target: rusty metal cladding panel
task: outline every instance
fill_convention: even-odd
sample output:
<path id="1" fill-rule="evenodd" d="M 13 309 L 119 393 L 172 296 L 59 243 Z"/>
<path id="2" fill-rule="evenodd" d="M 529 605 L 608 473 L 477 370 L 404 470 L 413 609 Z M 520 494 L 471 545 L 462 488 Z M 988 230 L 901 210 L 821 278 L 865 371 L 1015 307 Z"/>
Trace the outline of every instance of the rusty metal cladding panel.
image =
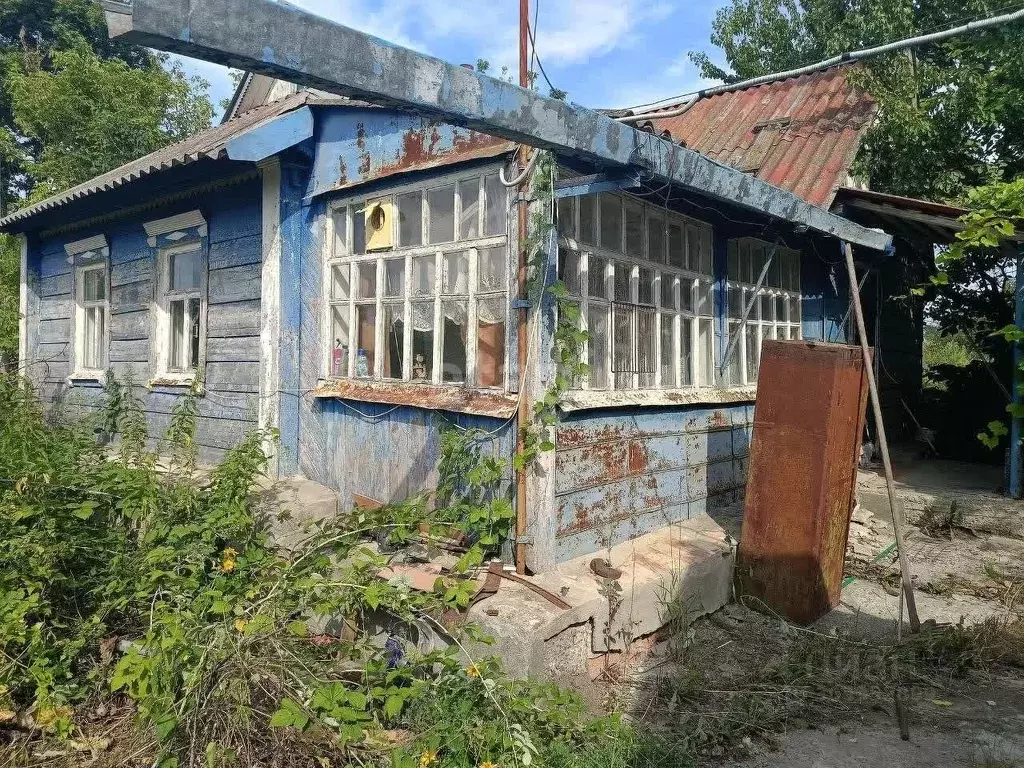
<path id="1" fill-rule="evenodd" d="M 791 620 L 807 624 L 838 605 L 868 390 L 860 348 L 836 344 L 766 341 L 762 351 L 740 551 L 739 575 L 744 590 Z"/>

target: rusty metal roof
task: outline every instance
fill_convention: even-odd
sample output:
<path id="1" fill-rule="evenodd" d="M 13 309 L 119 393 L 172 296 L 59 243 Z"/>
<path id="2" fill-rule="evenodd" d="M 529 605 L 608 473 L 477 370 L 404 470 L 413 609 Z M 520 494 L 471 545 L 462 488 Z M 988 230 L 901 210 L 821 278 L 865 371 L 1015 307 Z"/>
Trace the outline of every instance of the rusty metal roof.
<path id="1" fill-rule="evenodd" d="M 172 167 L 190 164 L 203 159 L 219 159 L 225 157 L 228 142 L 233 138 L 268 121 L 306 105 L 323 102 L 308 93 L 302 92 L 251 110 L 226 123 L 216 126 L 175 144 L 170 145 L 42 201 L 21 209 L 0 220 L 0 230 L 44 212 L 99 193 L 117 188 L 146 176 Z"/>
<path id="2" fill-rule="evenodd" d="M 794 193 L 808 202 L 826 208 L 830 207 L 839 186 L 844 184 L 865 132 L 872 124 L 877 106 L 869 94 L 852 86 L 847 79 L 848 66 L 703 98 L 681 116 L 652 120 L 658 132 L 668 129 L 674 141 L 681 141 L 688 147 Z M 658 111 L 666 111 L 681 105 L 666 105 Z"/>

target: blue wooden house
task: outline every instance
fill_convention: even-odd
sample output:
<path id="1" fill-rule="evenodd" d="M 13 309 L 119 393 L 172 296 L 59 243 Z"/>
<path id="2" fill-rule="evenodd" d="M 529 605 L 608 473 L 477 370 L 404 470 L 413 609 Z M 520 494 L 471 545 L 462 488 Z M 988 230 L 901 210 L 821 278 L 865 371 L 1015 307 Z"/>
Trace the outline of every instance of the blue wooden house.
<path id="1" fill-rule="evenodd" d="M 257 425 L 281 430 L 272 470 L 279 477 L 300 475 L 336 490 L 343 506 L 359 495 L 387 503 L 431 486 L 443 423 L 484 429 L 502 456 L 515 453 L 517 408 L 545 392 L 554 374 L 552 308 L 532 308 L 525 357 L 518 354 L 516 235 L 517 191 L 501 179 L 514 147 L 503 140 L 420 117 L 247 76 L 223 124 L 6 217 L 0 227 L 22 241 L 21 363 L 47 403 L 96 409 L 107 369 L 138 382 L 153 436 L 166 429 L 173 406 L 202 370 L 198 439 L 203 460 L 214 461 Z M 589 371 L 561 404 L 554 451 L 544 454 L 527 478 L 527 562 L 536 571 L 738 501 L 744 485 L 761 341 L 768 339 L 846 340 L 847 293 L 836 240 L 723 201 L 635 180 L 598 188 L 585 180 L 595 171 L 559 157 L 558 231 L 550 246 L 549 265 L 580 305 Z M 832 202 L 853 158 L 819 167 Z M 831 107 L 820 130 L 849 131 L 851 124 Z M 851 107 L 857 137 L 867 124 Z"/>

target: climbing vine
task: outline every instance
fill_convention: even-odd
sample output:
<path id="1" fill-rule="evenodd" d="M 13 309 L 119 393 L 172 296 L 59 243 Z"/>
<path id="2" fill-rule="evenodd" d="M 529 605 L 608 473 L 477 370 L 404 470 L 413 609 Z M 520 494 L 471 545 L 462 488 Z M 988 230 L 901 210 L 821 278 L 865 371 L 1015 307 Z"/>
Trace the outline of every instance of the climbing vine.
<path id="1" fill-rule="evenodd" d="M 555 446 L 550 434 L 557 422 L 557 409 L 570 389 L 589 372 L 589 366 L 583 360 L 583 350 L 589 334 L 581 328 L 581 312 L 579 302 L 571 296 L 565 283 L 559 279 L 548 282 L 551 237 L 556 228 L 553 186 L 557 163 L 550 152 L 535 150 L 541 153 L 536 162 L 531 184 L 534 209 L 531 213 L 529 231 L 523 245 L 527 255 L 528 275 L 527 292 L 531 305 L 541 311 L 546 295 L 554 301 L 556 316 L 552 352 L 555 365 L 555 375 L 544 395 L 533 406 L 533 423 L 524 430 L 523 450 L 515 459 L 516 470 L 528 466 L 541 452 L 553 450 Z"/>

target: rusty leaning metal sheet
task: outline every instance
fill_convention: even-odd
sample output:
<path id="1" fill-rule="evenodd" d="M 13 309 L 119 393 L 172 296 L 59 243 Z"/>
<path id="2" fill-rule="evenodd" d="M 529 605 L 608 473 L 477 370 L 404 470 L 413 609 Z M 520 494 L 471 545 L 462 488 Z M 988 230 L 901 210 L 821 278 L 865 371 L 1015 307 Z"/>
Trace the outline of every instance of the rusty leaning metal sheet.
<path id="1" fill-rule="evenodd" d="M 868 393 L 861 348 L 835 344 L 765 341 L 762 353 L 738 569 L 744 591 L 758 598 L 774 610 L 796 622 L 809 623 L 838 605 Z"/>

